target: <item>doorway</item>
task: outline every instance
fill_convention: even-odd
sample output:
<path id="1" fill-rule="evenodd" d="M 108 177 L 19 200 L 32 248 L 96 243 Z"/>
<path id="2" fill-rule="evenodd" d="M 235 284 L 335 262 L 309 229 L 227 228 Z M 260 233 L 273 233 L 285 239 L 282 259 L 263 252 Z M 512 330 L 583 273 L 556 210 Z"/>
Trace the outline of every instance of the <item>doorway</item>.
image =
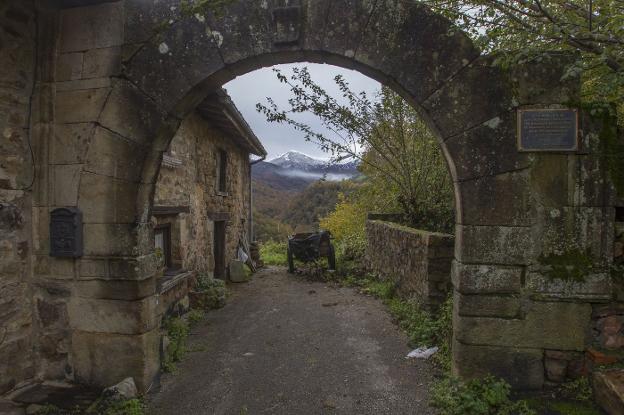
<path id="1" fill-rule="evenodd" d="M 214 227 L 213 254 L 215 263 L 214 266 L 214 278 L 225 279 L 225 255 L 226 233 L 226 221 L 214 221 Z"/>

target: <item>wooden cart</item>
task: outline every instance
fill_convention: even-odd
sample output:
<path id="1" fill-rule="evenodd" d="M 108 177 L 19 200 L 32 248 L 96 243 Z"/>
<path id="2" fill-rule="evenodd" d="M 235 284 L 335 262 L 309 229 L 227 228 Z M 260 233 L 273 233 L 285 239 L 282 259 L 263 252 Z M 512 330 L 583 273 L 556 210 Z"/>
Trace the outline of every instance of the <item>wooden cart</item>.
<path id="1" fill-rule="evenodd" d="M 287 257 L 288 259 L 288 269 L 291 274 L 295 271 L 294 262 L 294 258 L 305 263 L 312 262 L 324 257 L 328 258 L 328 265 L 330 270 L 335 270 L 336 266 L 335 251 L 333 244 L 331 242 L 331 234 L 327 231 L 321 231 L 312 233 L 300 233 L 292 235 L 288 239 Z"/>

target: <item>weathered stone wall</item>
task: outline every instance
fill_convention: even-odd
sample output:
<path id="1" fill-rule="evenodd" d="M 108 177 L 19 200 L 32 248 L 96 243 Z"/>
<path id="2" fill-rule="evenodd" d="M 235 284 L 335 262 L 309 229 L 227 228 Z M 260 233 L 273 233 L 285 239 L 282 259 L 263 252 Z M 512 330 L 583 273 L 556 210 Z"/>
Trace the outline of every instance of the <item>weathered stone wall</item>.
<path id="1" fill-rule="evenodd" d="M 174 168 L 163 166 L 159 174 L 154 202 L 154 206 L 189 206 L 190 212 L 179 216 L 180 227 L 171 231 L 179 232 L 175 239 L 180 240 L 180 246 L 175 246 L 173 256 L 180 257 L 182 268 L 212 275 L 214 270 L 213 243 L 214 221 L 226 219 L 226 265 L 236 257 L 239 241 L 247 237 L 247 227 L 249 211 L 249 153 L 234 143 L 232 139 L 220 130 L 215 128 L 195 112 L 183 121 L 170 146 L 169 153 L 182 162 L 181 166 Z M 217 159 L 219 149 L 227 152 L 227 195 L 217 192 Z M 171 220 L 163 217 L 160 222 Z"/>
<path id="2" fill-rule="evenodd" d="M 414 298 L 426 307 L 434 308 L 447 298 L 451 285 L 451 266 L 454 255 L 454 238 L 450 235 L 428 232 L 399 225 L 394 223 L 376 220 L 368 220 L 366 225 L 367 247 L 366 255 L 368 264 L 373 271 L 384 278 L 395 282 L 399 292 L 403 297 Z"/>
<path id="3" fill-rule="evenodd" d="M 8 0 L 0 3 L 0 395 L 20 382 L 34 376 L 35 370 L 32 335 L 31 266 L 30 256 L 32 251 L 31 234 L 31 183 L 33 175 L 33 164 L 28 145 L 30 126 L 30 108 L 35 72 L 36 34 L 35 15 L 32 0 Z"/>

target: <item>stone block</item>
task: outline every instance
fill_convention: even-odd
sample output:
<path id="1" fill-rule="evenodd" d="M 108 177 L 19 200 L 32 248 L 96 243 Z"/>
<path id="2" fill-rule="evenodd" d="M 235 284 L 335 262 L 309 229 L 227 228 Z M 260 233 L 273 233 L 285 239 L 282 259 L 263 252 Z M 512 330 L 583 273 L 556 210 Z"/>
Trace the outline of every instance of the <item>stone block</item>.
<path id="1" fill-rule="evenodd" d="M 588 334 L 590 325 L 591 309 L 591 304 L 533 302 L 526 305 L 525 316 L 521 319 L 508 319 L 477 317 L 467 317 L 455 316 L 454 326 L 456 339 L 465 344 L 476 344 L 506 347 L 534 348 L 583 351 L 588 343 Z"/>
<path id="2" fill-rule="evenodd" d="M 504 113 L 488 120 L 477 127 L 463 132 L 448 139 L 443 143 L 446 150 L 453 162 L 455 174 L 454 179 L 458 181 L 463 181 L 486 176 L 492 176 L 502 173 L 521 170 L 530 166 L 530 161 L 527 153 L 522 153 L 517 150 L 517 141 L 516 137 L 517 123 L 516 110 Z M 496 153 L 496 157 L 491 156 Z"/>
<path id="3" fill-rule="evenodd" d="M 614 198 L 617 193 L 612 183 L 610 176 L 609 168 L 605 162 L 603 149 L 593 151 L 595 154 L 577 156 L 569 160 L 570 168 L 572 175 L 573 184 L 570 197 L 574 206 L 611 206 L 615 204 Z"/>
<path id="4" fill-rule="evenodd" d="M 326 1 L 320 2 L 316 7 L 315 11 L 325 17 L 322 22 L 316 22 L 310 19 L 310 23 L 322 24 L 322 28 L 318 35 L 322 34 L 319 39 L 313 33 L 310 39 L 306 39 L 307 46 L 317 45 L 322 41 L 322 50 L 331 54 L 353 58 L 375 8 L 375 2 L 371 1 L 345 0 L 339 0 L 337 1 Z M 313 29 L 312 33 L 318 31 L 318 29 Z"/>
<path id="5" fill-rule="evenodd" d="M 620 360 L 618 356 L 605 353 L 596 349 L 592 348 L 588 348 L 585 353 L 587 360 L 595 365 L 603 366 L 608 365 L 612 365 L 616 363 Z"/>
<path id="6" fill-rule="evenodd" d="M 526 288 L 531 292 L 535 293 L 535 299 L 543 299 L 547 301 L 570 301 L 605 302 L 611 300 L 613 291 L 613 282 L 611 278 L 607 273 L 586 275 L 585 281 L 569 281 L 551 278 L 536 272 L 531 272 L 527 274 L 526 284 Z"/>
<path id="7" fill-rule="evenodd" d="M 77 261 L 77 265 L 78 273 L 79 278 L 108 278 L 109 274 L 109 259 L 106 258 L 102 259 L 88 259 L 82 258 Z"/>
<path id="8" fill-rule="evenodd" d="M 460 316 L 514 318 L 519 318 L 521 314 L 521 298 L 513 296 L 471 295 L 463 295 L 458 292 L 454 292 L 454 304 Z"/>
<path id="9" fill-rule="evenodd" d="M 511 347 L 500 347 L 469 345 L 454 341 L 452 346 L 453 360 L 453 374 L 466 379 L 482 377 L 492 375 L 505 379 L 514 389 L 527 390 L 541 389 L 544 382 L 543 352 L 539 349 Z"/>
<path id="10" fill-rule="evenodd" d="M 546 377 L 549 381 L 559 383 L 563 383 L 566 379 L 568 363 L 566 360 L 552 359 L 545 358 L 544 364 L 545 368 Z"/>
<path id="11" fill-rule="evenodd" d="M 494 57 L 482 56 L 465 67 L 420 105 L 432 121 L 443 139 L 451 137 L 469 130 L 513 109 L 514 105 L 506 75 L 500 67 L 493 64 Z"/>
<path id="12" fill-rule="evenodd" d="M 37 296 L 42 296 L 46 298 L 62 299 L 64 301 L 68 299 L 72 296 L 73 285 L 71 281 L 45 279 L 41 279 L 35 283 L 34 286 Z"/>
<path id="13" fill-rule="evenodd" d="M 85 51 L 91 49 L 102 48 L 123 45 L 123 2 L 113 2 L 104 4 L 75 8 L 65 9 L 61 11 L 61 52 L 70 52 Z"/>
<path id="14" fill-rule="evenodd" d="M 223 56 L 234 57 L 235 52 L 227 48 L 229 44 L 223 37 L 232 35 L 231 31 L 237 31 L 238 26 L 249 14 L 248 10 L 255 9 L 234 1 L 234 5 L 242 9 L 239 15 L 225 15 L 214 21 L 200 21 L 193 17 L 185 18 L 164 30 L 160 38 L 161 43 L 148 42 L 134 55 L 126 66 L 126 76 L 146 94 L 153 99 L 164 112 L 174 113 L 181 118 L 194 108 L 212 91 L 222 85 L 219 81 L 210 85 L 205 84 L 206 79 L 224 68 L 224 63 L 218 48 L 220 41 L 223 49 L 229 50 L 223 52 Z M 245 44 L 245 57 L 252 57 L 255 42 Z M 222 29 L 222 25 L 227 25 L 227 20 L 234 18 L 237 24 L 227 30 Z M 242 26 L 248 31 L 260 30 L 255 27 Z M 229 75 L 220 80 L 225 83 L 228 79 Z"/>
<path id="15" fill-rule="evenodd" d="M 56 81 L 65 81 L 78 79 L 82 79 L 83 61 L 83 52 L 77 53 L 63 53 L 59 55 L 56 67 Z"/>
<path id="16" fill-rule="evenodd" d="M 462 263 L 481 264 L 520 265 L 527 265 L 532 262 L 534 255 L 534 244 L 532 231 L 531 227 L 495 226 L 472 226 L 456 225 L 456 259 Z"/>
<path id="17" fill-rule="evenodd" d="M 146 2 L 143 0 L 126 0 L 124 3 L 124 15 L 125 19 L 124 26 L 125 43 L 137 44 L 146 42 L 153 38 L 155 32 L 162 29 L 163 23 L 179 20 L 181 11 L 179 5 L 179 0 L 161 0 L 157 2 Z"/>
<path id="18" fill-rule="evenodd" d="M 49 231 L 50 209 L 48 208 L 33 207 L 32 212 L 33 242 L 33 253 L 44 255 L 48 255 L 50 246 L 49 239 Z"/>
<path id="19" fill-rule="evenodd" d="M 100 124 L 104 127 L 138 144 L 147 145 L 154 139 L 164 121 L 164 116 L 160 111 L 156 104 L 135 87 L 126 81 L 118 81 L 115 85 L 100 116 Z"/>
<path id="20" fill-rule="evenodd" d="M 152 383 L 159 370 L 159 354 L 160 330 L 156 329 L 140 335 L 124 335 L 105 333 L 94 333 L 75 331 L 72 336 L 72 361 L 76 381 L 96 386 L 105 387 L 112 385 L 128 377 L 133 377 L 140 392 L 145 392 Z"/>
<path id="21" fill-rule="evenodd" d="M 125 180 L 138 182 L 141 177 L 141 172 L 144 159 L 145 149 L 138 145 L 134 142 L 115 134 L 110 131 L 97 126 L 91 144 L 89 148 L 86 163 L 85 170 L 97 174 Z"/>
<path id="22" fill-rule="evenodd" d="M 490 176 L 461 182 L 456 184 L 461 204 L 461 211 L 458 217 L 458 223 L 463 225 L 492 226 L 531 226 L 531 204 L 532 197 L 529 185 L 528 171 L 504 173 L 494 176 Z"/>
<path id="23" fill-rule="evenodd" d="M 115 47 L 88 50 L 84 55 L 84 61 L 82 77 L 85 78 L 97 78 L 115 76 L 119 75 L 121 71 L 121 47 L 117 46 Z"/>
<path id="24" fill-rule="evenodd" d="M 82 165 L 57 165 L 53 167 L 54 183 L 53 187 L 54 191 L 54 205 L 66 207 L 77 206 L 78 202 L 78 189 L 81 175 Z"/>
<path id="25" fill-rule="evenodd" d="M 41 329 L 60 328 L 66 328 L 68 323 L 68 318 L 67 305 L 65 302 L 61 301 L 50 300 L 46 298 L 36 298 L 35 302 L 36 306 L 35 310 Z"/>
<path id="26" fill-rule="evenodd" d="M 520 292 L 522 285 L 523 268 L 519 267 L 495 265 L 468 265 L 454 260 L 452 271 L 452 279 L 455 289 L 464 294 L 516 294 Z"/>
<path id="27" fill-rule="evenodd" d="M 94 124 L 90 123 L 81 123 L 77 124 L 59 124 L 54 126 L 54 138 L 50 145 L 50 164 L 75 164 L 84 163 L 86 157 L 87 151 L 94 129 Z"/>
<path id="28" fill-rule="evenodd" d="M 77 261 L 78 274 L 80 279 L 117 280 L 126 281 L 139 281 L 154 277 L 162 271 L 162 260 L 154 253 L 143 256 L 123 258 L 105 258 L 99 259 L 89 258 L 87 259 L 83 258 Z"/>
<path id="29" fill-rule="evenodd" d="M 608 415 L 619 415 L 624 413 L 624 370 L 613 370 L 615 371 L 601 372 L 594 372 L 593 377 L 593 387 L 595 400 Z"/>
<path id="30" fill-rule="evenodd" d="M 111 85 L 111 78 L 94 78 L 92 79 L 86 79 L 74 80 L 62 82 L 57 82 L 55 85 L 58 92 L 99 89 L 109 88 Z"/>
<path id="31" fill-rule="evenodd" d="M 546 372 L 546 378 L 552 382 L 560 383 L 570 379 L 578 379 L 579 377 L 587 375 L 587 367 L 583 353 L 577 352 L 566 352 L 559 350 L 544 350 L 544 368 Z"/>
<path id="32" fill-rule="evenodd" d="M 109 88 L 98 88 L 90 90 L 78 90 L 58 92 L 56 96 L 56 119 L 57 123 L 79 123 L 92 122 L 97 120 L 109 93 Z"/>
<path id="33" fill-rule="evenodd" d="M 453 30 L 449 21 L 418 2 L 398 2 L 391 0 L 383 0 L 378 2 L 369 20 L 366 24 L 361 40 L 355 49 L 355 59 L 378 72 L 388 76 L 408 91 L 413 99 L 419 103 L 423 101 L 462 69 L 479 56 L 479 52 L 468 37 L 459 30 Z"/>
<path id="34" fill-rule="evenodd" d="M 34 360 L 32 354 L 32 341 L 28 338 L 17 338 L 17 339 L 6 341 L 0 345 L 0 371 L 3 375 L 0 379 L 0 393 L 4 393 L 14 388 L 19 382 L 33 377 L 35 373 L 33 364 Z M 20 356 L 23 358 L 15 358 Z"/>
<path id="35" fill-rule="evenodd" d="M 110 277 L 117 279 L 140 280 L 153 277 L 161 271 L 162 261 L 154 252 L 130 259 L 120 260 L 110 260 Z"/>
<path id="36" fill-rule="evenodd" d="M 75 274 L 75 260 L 70 258 L 55 258 L 48 256 L 47 252 L 42 255 L 36 255 L 34 258 L 34 272 L 36 276 L 45 279 L 50 279 L 69 280 L 74 278 Z"/>
<path id="37" fill-rule="evenodd" d="M 132 301 L 152 296 L 156 293 L 156 285 L 155 278 L 131 281 L 125 280 L 83 280 L 75 282 L 75 292 L 77 296 L 84 298 L 95 299 L 118 300 Z"/>
<path id="38" fill-rule="evenodd" d="M 83 219 L 84 223 L 133 223 L 135 218 L 135 201 L 136 191 L 138 184 L 115 179 L 111 177 L 85 172 L 82 175 L 82 183 L 79 207 L 83 213 Z"/>
<path id="39" fill-rule="evenodd" d="M 125 334 L 141 334 L 157 328 L 161 319 L 157 314 L 157 308 L 158 298 L 153 295 L 140 300 L 129 301 L 73 297 L 69 304 L 70 325 L 74 329 L 91 332 Z"/>
<path id="40" fill-rule="evenodd" d="M 136 241 L 133 235 L 133 224 L 116 224 L 106 223 L 92 224 L 86 223 L 83 225 L 84 247 L 84 252 L 85 256 L 125 256 L 132 252 L 135 245 Z"/>
<path id="41" fill-rule="evenodd" d="M 530 185 L 533 195 L 537 203 L 542 206 L 548 211 L 562 207 L 570 204 L 570 199 L 569 195 L 570 191 L 569 156 L 558 154 L 538 154 L 532 154 L 532 162 L 530 173 Z"/>
<path id="42" fill-rule="evenodd" d="M 535 238 L 535 254 L 548 256 L 554 253 L 559 255 L 574 250 L 582 252 L 589 252 L 590 257 L 598 264 L 604 263 L 604 258 L 613 258 L 613 238 L 614 226 L 613 222 L 614 214 L 613 208 L 605 207 L 598 208 L 590 207 L 564 207 L 556 209 L 547 209 L 539 212 L 539 224 L 536 229 L 539 233 L 539 238 Z"/>

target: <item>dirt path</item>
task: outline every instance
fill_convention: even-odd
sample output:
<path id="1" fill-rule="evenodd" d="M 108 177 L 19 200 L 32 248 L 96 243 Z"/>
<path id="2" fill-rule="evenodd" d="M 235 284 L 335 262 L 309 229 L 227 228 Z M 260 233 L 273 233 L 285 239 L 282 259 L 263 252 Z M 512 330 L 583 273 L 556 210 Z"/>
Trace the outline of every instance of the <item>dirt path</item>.
<path id="1" fill-rule="evenodd" d="M 429 414 L 434 412 L 428 407 L 428 389 L 432 370 L 429 363 L 404 359 L 408 352 L 407 339 L 392 322 L 384 306 L 377 300 L 359 294 L 353 289 L 331 287 L 321 283 L 303 281 L 278 268 L 271 268 L 257 273 L 251 283 L 230 287 L 233 292 L 226 307 L 208 314 L 207 320 L 194 329 L 190 342 L 195 351 L 179 364 L 177 374 L 163 376 L 161 391 L 150 396 L 148 413 L 156 415 L 226 414 L 240 415 L 275 414 Z"/>

